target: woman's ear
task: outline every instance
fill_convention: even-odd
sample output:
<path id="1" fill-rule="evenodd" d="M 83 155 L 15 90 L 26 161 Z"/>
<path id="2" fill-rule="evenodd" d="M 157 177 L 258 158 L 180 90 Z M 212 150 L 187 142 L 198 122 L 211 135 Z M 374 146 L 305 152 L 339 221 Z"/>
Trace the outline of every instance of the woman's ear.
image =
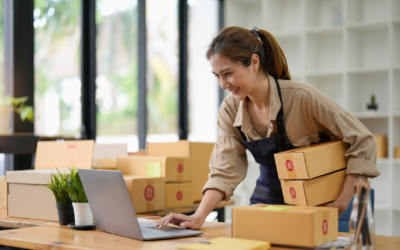
<path id="1" fill-rule="evenodd" d="M 256 72 L 254 73 L 258 72 L 258 67 L 259 69 L 260 63 L 259 56 L 257 54 L 253 54 L 251 58 L 251 64 L 253 72 Z"/>

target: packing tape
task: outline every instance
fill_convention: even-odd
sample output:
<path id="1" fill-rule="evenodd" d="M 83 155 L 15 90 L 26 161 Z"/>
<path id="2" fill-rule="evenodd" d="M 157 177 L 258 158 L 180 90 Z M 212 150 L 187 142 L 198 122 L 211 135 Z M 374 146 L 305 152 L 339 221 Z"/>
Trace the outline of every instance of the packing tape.
<path id="1" fill-rule="evenodd" d="M 296 169 L 295 171 L 295 166 L 294 162 L 293 155 L 289 154 L 284 154 L 285 163 L 288 176 L 289 179 L 298 179 L 297 176 Z"/>
<path id="2" fill-rule="evenodd" d="M 147 203 L 146 206 L 146 212 L 153 211 L 154 210 L 153 207 L 153 203 Z"/>
<path id="3" fill-rule="evenodd" d="M 182 181 L 183 179 L 183 175 L 181 174 L 177 174 L 177 181 Z"/>
<path id="4" fill-rule="evenodd" d="M 146 182 L 147 185 L 151 184 L 152 186 L 154 181 L 153 179 L 147 179 Z"/>

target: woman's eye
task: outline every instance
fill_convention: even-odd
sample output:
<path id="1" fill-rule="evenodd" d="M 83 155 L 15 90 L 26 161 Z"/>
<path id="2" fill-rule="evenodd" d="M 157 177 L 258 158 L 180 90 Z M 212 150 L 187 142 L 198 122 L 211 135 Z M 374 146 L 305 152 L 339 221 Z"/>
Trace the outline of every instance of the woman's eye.
<path id="1" fill-rule="evenodd" d="M 225 73 L 225 76 L 227 76 L 231 74 L 232 73 Z"/>
<path id="2" fill-rule="evenodd" d="M 218 75 L 213 75 L 217 78 L 220 76 Z"/>

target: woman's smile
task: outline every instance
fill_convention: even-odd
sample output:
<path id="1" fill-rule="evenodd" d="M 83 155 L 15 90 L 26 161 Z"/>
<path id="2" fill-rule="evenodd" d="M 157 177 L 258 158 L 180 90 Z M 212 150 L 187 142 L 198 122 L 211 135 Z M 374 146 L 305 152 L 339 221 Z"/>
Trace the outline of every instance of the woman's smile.
<path id="1" fill-rule="evenodd" d="M 240 87 L 237 87 L 231 90 L 228 90 L 233 94 L 237 94 L 238 90 L 239 92 Z"/>

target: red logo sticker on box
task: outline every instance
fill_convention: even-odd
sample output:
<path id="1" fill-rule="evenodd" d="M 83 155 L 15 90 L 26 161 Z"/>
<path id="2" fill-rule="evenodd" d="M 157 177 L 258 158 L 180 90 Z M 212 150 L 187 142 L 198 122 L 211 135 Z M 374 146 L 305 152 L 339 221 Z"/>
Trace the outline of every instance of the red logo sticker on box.
<path id="1" fill-rule="evenodd" d="M 76 145 L 67 145 L 67 149 L 75 149 L 76 147 Z"/>
<path id="2" fill-rule="evenodd" d="M 286 166 L 288 170 L 289 171 L 293 171 L 294 167 L 294 166 L 291 160 L 287 160 L 286 162 Z"/>
<path id="3" fill-rule="evenodd" d="M 148 185 L 147 185 L 144 191 L 144 195 L 146 200 L 150 202 L 154 197 L 155 193 L 154 187 L 150 184 Z"/>
<path id="4" fill-rule="evenodd" d="M 178 191 L 176 195 L 176 197 L 178 201 L 182 200 L 183 196 L 183 193 L 180 191 Z"/>
<path id="5" fill-rule="evenodd" d="M 184 167 L 182 163 L 181 162 L 178 166 L 178 173 L 182 173 L 184 171 Z"/>
<path id="6" fill-rule="evenodd" d="M 290 189 L 290 193 L 293 198 L 296 198 L 296 192 L 294 188 L 292 186 Z"/>
<path id="7" fill-rule="evenodd" d="M 322 231 L 324 235 L 327 234 L 328 230 L 328 224 L 327 220 L 324 220 L 322 224 Z"/>

